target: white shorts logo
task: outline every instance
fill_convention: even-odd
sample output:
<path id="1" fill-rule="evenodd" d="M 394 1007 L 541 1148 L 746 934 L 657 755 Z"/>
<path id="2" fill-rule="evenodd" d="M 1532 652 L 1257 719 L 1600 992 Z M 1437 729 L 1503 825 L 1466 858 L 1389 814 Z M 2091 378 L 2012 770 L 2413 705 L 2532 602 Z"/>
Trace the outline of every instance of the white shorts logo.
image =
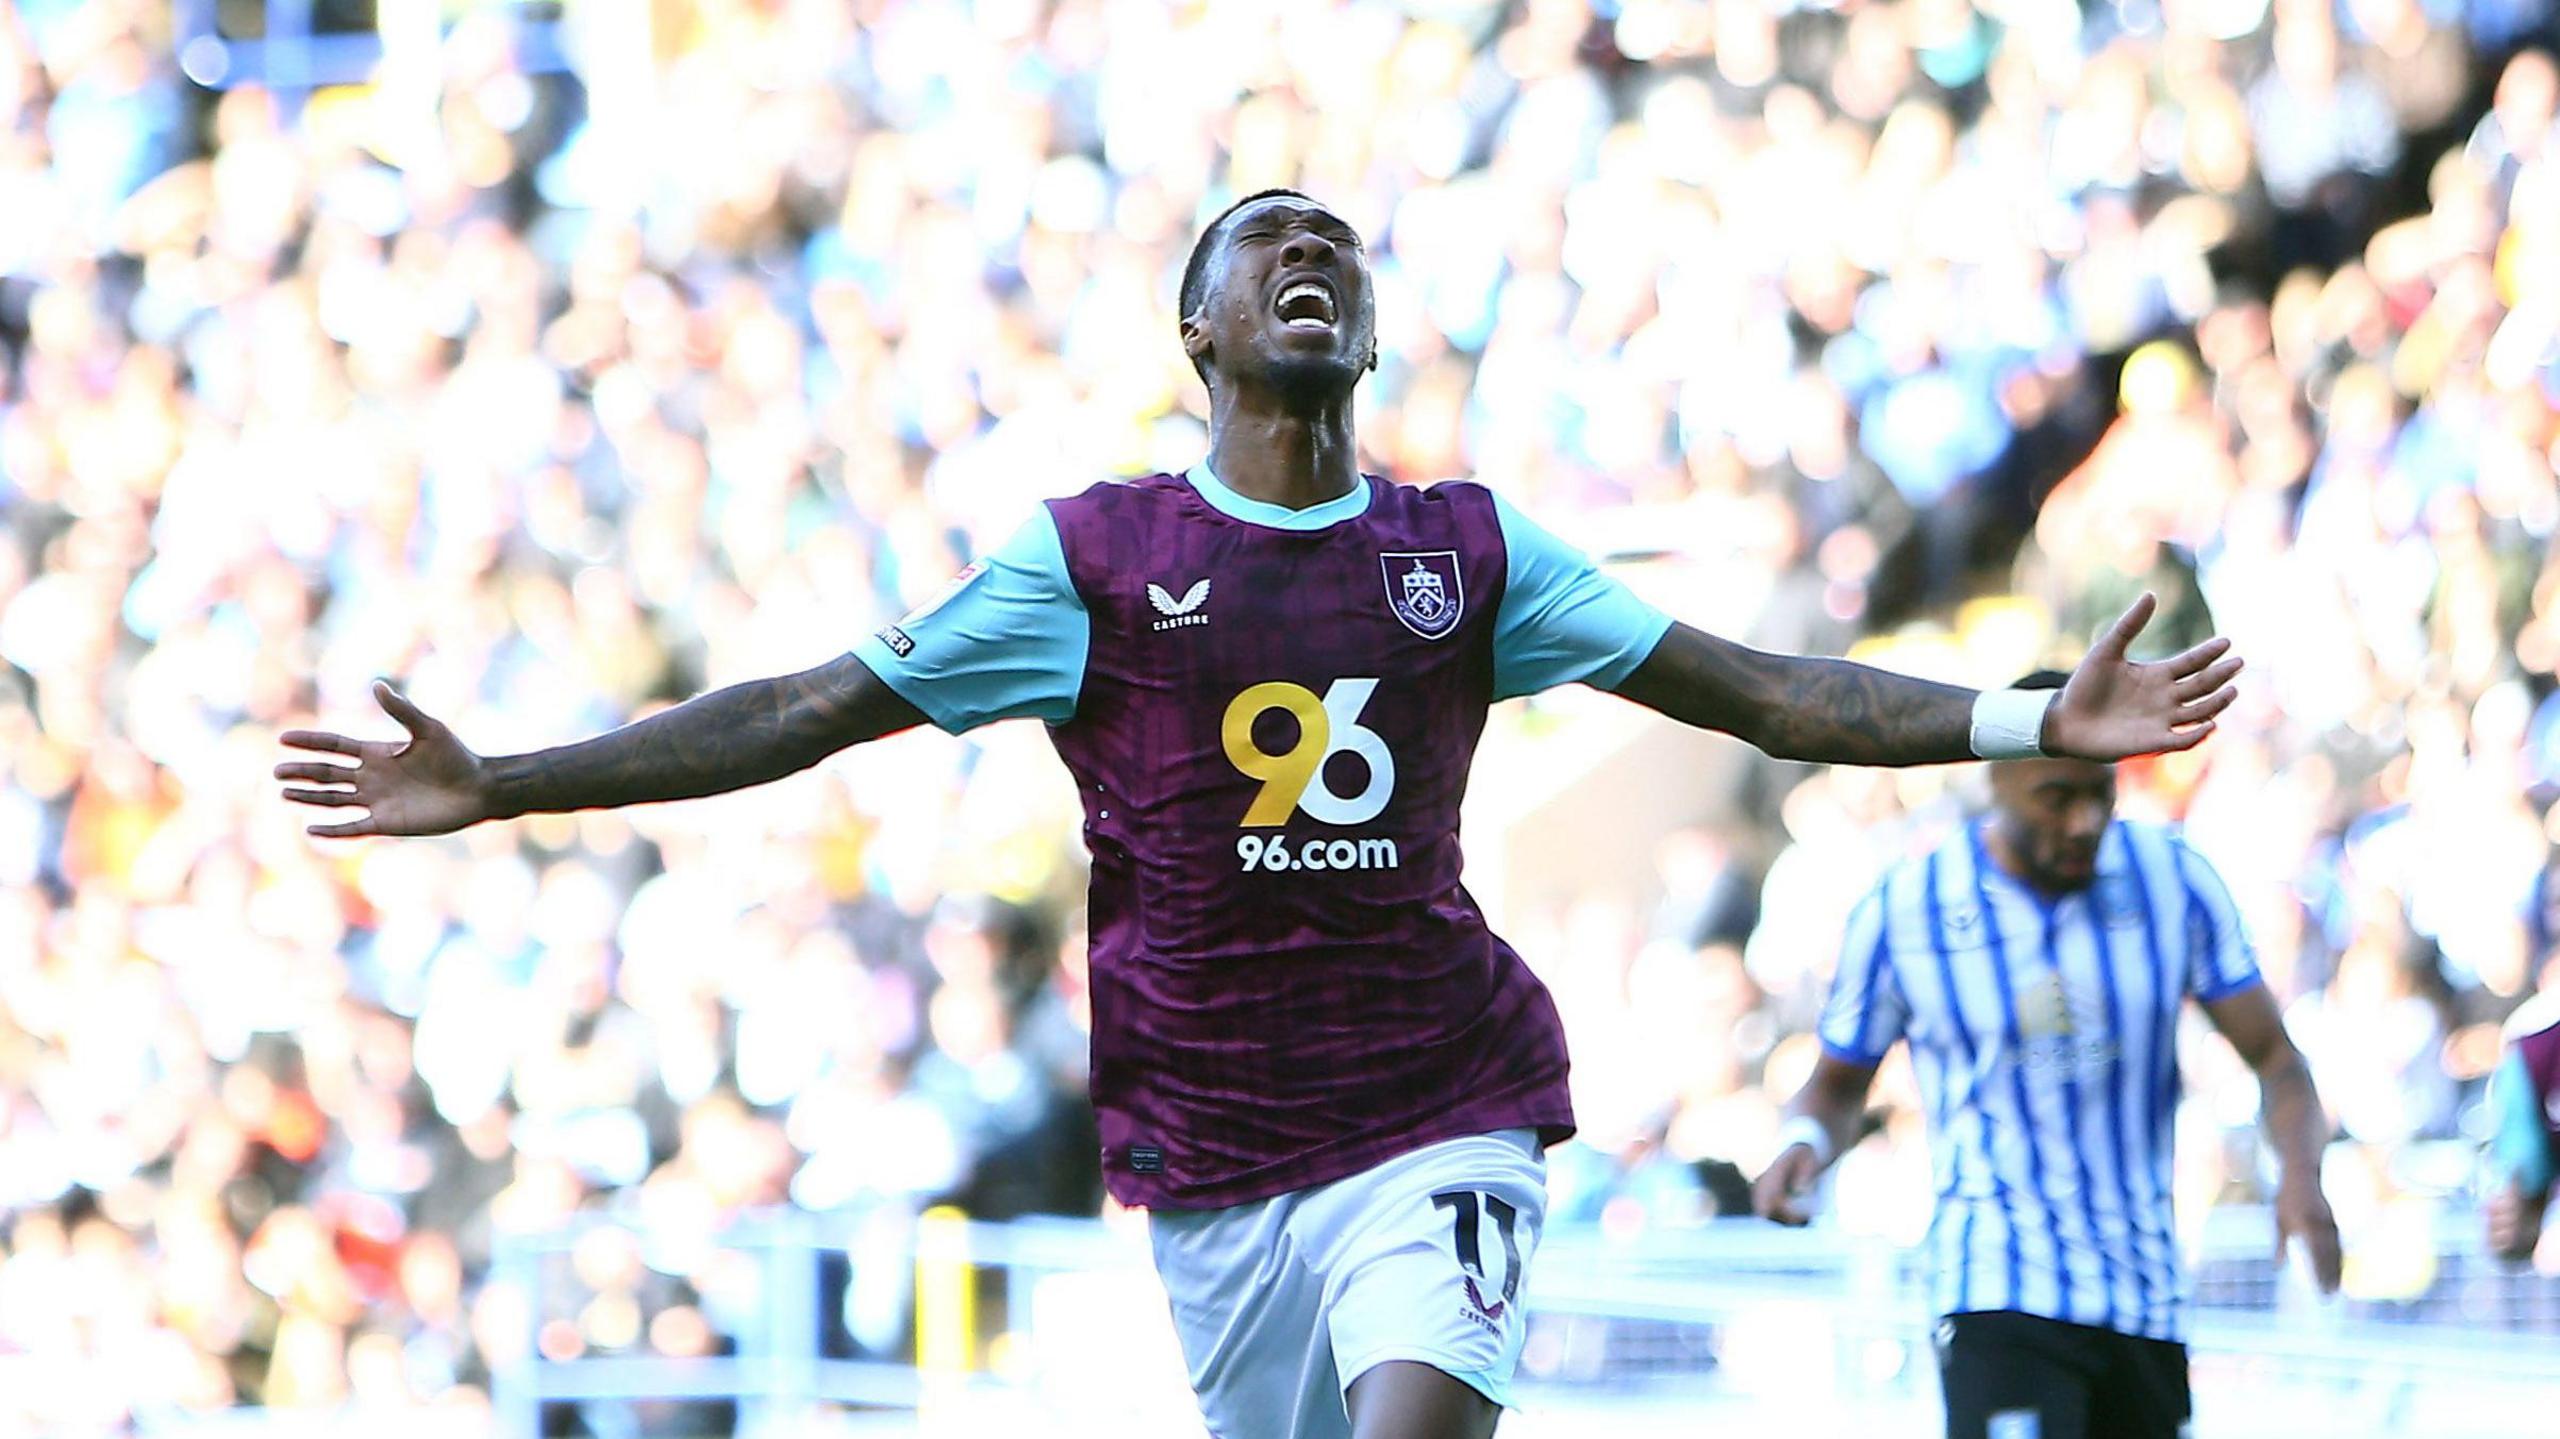
<path id="1" fill-rule="evenodd" d="M 1453 1243 L 1469 1307 L 1469 1317 L 1489 1326 L 1498 1325 L 1516 1300 L 1522 1266 L 1517 1237 L 1517 1208 L 1497 1195 L 1455 1189 L 1432 1195 L 1433 1206 L 1453 1211 Z M 1487 1293 L 1493 1287 L 1480 1238 L 1480 1218 L 1492 1220 L 1504 1252 L 1498 1298 Z"/>

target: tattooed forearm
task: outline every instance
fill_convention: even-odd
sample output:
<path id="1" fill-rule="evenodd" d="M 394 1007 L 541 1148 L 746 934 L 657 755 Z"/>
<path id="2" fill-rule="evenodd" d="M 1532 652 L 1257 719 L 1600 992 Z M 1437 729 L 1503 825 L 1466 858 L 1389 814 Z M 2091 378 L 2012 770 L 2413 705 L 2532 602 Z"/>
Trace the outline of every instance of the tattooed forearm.
<path id="1" fill-rule="evenodd" d="M 811 766 L 840 748 L 919 723 L 924 717 L 855 659 L 847 656 L 807 672 L 733 685 L 587 741 L 523 755 L 493 757 L 485 762 L 494 818 L 698 797 L 765 783 Z"/>
<path id="2" fill-rule="evenodd" d="M 1971 690 L 1920 680 L 1841 660 L 1770 654 L 1720 640 L 1685 625 L 1674 625 L 1647 660 L 1617 688 L 1617 693 L 1684 722 L 1733 734 L 1780 758 L 1826 763 L 1893 766 L 1951 762 L 1970 758 Z"/>

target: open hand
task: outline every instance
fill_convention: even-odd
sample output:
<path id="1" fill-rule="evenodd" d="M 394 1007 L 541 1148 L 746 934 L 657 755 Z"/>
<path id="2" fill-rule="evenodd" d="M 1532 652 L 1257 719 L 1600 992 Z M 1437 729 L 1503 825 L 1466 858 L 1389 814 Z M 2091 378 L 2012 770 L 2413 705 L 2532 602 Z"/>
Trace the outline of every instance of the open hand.
<path id="1" fill-rule="evenodd" d="M 405 742 L 359 740 L 329 732 L 296 730 L 282 734 L 279 741 L 290 748 L 354 757 L 353 765 L 321 760 L 296 760 L 278 764 L 273 773 L 279 781 L 300 781 L 281 790 L 286 801 L 326 808 L 355 807 L 368 811 L 363 817 L 306 827 L 316 837 L 447 834 L 490 817 L 480 761 L 444 724 L 425 714 L 384 681 L 374 685 L 376 701 L 409 733 Z"/>
<path id="2" fill-rule="evenodd" d="M 2162 662 L 2136 662 L 2126 652 L 2157 609 L 2156 596 L 2145 592 L 2086 654 L 2046 713 L 2042 740 L 2046 753 L 2107 763 L 2133 756 L 2192 748 L 2214 732 L 2216 717 L 2237 698 L 2231 682 L 2243 666 L 2226 639 L 2217 637 Z"/>

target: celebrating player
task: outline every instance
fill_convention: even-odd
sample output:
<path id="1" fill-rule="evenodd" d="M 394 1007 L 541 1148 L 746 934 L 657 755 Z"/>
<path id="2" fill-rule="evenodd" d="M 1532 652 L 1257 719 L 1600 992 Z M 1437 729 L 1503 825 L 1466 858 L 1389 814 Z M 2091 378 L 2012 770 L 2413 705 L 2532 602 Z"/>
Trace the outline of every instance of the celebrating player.
<path id="1" fill-rule="evenodd" d="M 1180 286 L 1181 337 L 1212 398 L 1210 454 L 1189 473 L 1102 484 L 1047 506 L 934 601 L 816 670 L 723 689 L 589 741 L 532 754 L 482 758 L 387 685 L 377 689 L 405 743 L 297 731 L 285 743 L 356 760 L 281 763 L 288 799 L 367 811 L 316 835 L 429 834 L 514 815 L 700 796 L 779 779 L 845 747 L 928 721 L 953 733 L 1012 715 L 1040 717 L 1083 794 L 1090 861 L 1093 1087 L 1111 1192 L 1149 1210 L 1156 1254 L 1204 1414 L 1217 1435 L 1441 1439 L 1492 1432 L 1525 1336 L 1519 1293 L 1544 1217 L 1543 1148 L 1571 1133 L 1564 1041 L 1550 997 L 1460 886 L 1459 805 L 1491 702 L 1585 681 L 1787 757 L 1864 764 L 1913 764 L 2052 751 L 2103 760 L 2201 742 L 2239 665 L 2218 640 L 2159 664 L 2125 658 L 2152 605 L 2137 603 L 2058 695 L 1979 694 L 1836 661 L 1760 654 L 1671 622 L 1477 484 L 1400 487 L 1357 471 L 1351 395 L 1376 358 L 1370 270 L 1351 228 L 1303 195 L 1266 191 L 1223 212 L 1200 237 Z"/>
<path id="2" fill-rule="evenodd" d="M 2171 1223 L 2172 1124 L 2179 1094 L 2176 1027 L 2190 995 L 2256 1072 L 2281 1175 L 2276 1201 L 2279 1248 L 2300 1237 L 2324 1291 L 2339 1282 L 2339 1237 L 2317 1179 L 2326 1123 L 2303 1059 L 2286 1034 L 2223 884 L 2207 864 L 2167 829 L 2114 820 L 2115 770 L 2094 759 L 2045 757 L 1993 765 L 1991 813 L 1925 856 L 1895 867 L 1854 913 L 1819 1031 L 1824 1055 L 1790 1109 L 1778 1156 L 1754 1188 L 1762 1215 L 1801 1225 L 1805 1192 L 1855 1132 L 1878 1062 L 1896 1040 L 1907 1040 L 1930 1119 L 1938 1207 L 1930 1230 L 1949 1439 L 2032 1433 L 2047 1439 L 2172 1439 L 2187 1432 L 2186 1290 Z M 2049 670 L 2019 681 L 2019 691 L 2064 688 L 2067 677 Z"/>

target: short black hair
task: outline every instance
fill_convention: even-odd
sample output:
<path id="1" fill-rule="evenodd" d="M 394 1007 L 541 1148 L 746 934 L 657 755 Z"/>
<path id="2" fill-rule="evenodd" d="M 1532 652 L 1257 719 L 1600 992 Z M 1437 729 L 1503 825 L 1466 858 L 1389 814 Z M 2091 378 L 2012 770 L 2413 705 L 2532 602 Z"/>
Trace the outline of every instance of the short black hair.
<path id="1" fill-rule="evenodd" d="M 1260 201 L 1277 197 L 1298 199 L 1312 205 L 1321 204 L 1303 193 L 1283 186 L 1255 191 L 1232 203 L 1214 217 L 1202 231 L 1187 261 L 1178 295 L 1177 321 L 1187 320 L 1203 304 L 1208 263 L 1217 239 L 1234 216 L 1243 209 Z M 1196 355 L 1192 360 L 1195 371 L 1206 385 L 1209 371 Z"/>
<path id="2" fill-rule="evenodd" d="M 2042 668 L 2031 672 L 2013 682 L 2009 688 L 2021 690 L 2059 690 L 2065 687 L 2070 676 L 2067 672 L 2049 668 Z"/>
<path id="3" fill-rule="evenodd" d="M 1231 219 L 1246 207 L 1267 199 L 1291 198 L 1318 205 L 1311 196 L 1290 188 L 1267 188 L 1247 195 L 1226 207 L 1205 226 L 1188 258 L 1178 293 L 1178 320 L 1190 317 L 1203 301 L 1208 261 L 1217 238 Z"/>

